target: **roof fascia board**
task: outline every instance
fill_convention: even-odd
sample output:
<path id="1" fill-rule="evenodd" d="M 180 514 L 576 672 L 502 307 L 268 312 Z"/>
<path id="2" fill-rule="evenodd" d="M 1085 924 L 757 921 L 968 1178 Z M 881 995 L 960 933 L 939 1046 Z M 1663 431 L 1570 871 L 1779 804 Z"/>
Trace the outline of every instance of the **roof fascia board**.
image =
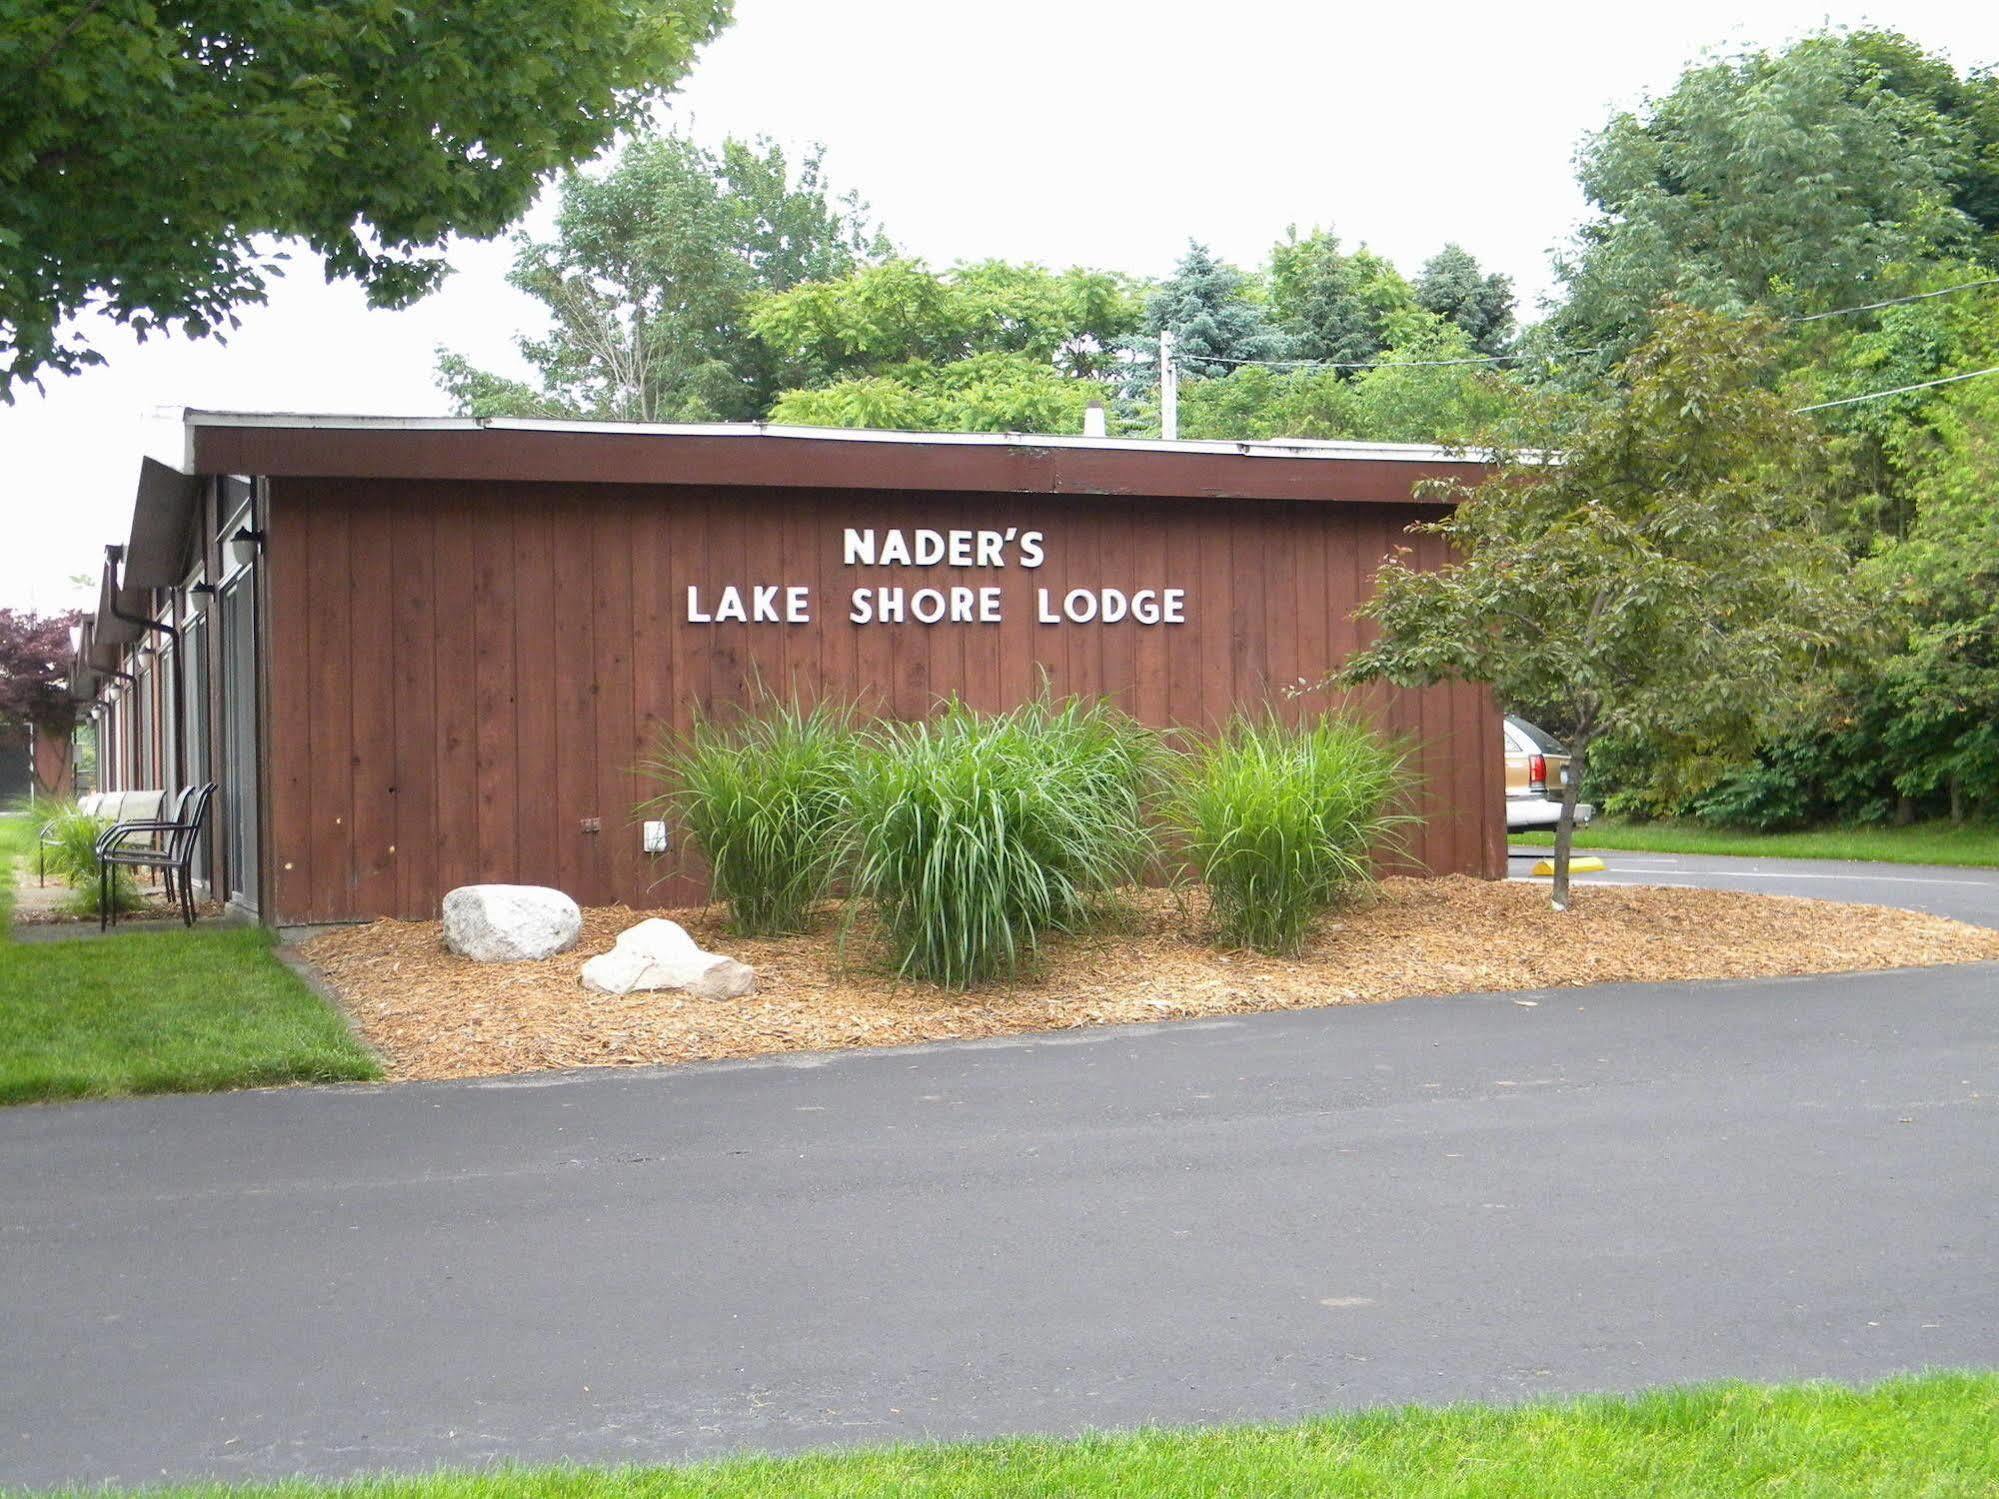
<path id="1" fill-rule="evenodd" d="M 922 446 L 1143 453 L 1155 457 L 1201 454 L 1270 458 L 1351 459 L 1479 464 L 1491 461 L 1490 454 L 1439 445 L 1310 439 L 1179 440 L 1030 433 L 952 433 L 800 426 L 765 423 L 615 423 L 526 418 L 401 417 L 291 413 L 240 413 L 188 410 L 184 420 L 190 431 L 205 428 L 242 428 L 329 431 L 460 432 L 526 432 L 681 438 L 749 437 L 809 443 L 851 443 Z"/>
<path id="2" fill-rule="evenodd" d="M 1082 439 L 938 440 L 934 434 L 805 435 L 748 427 L 706 427 L 674 430 L 559 424 L 480 424 L 464 421 L 288 424 L 278 419 L 226 423 L 201 416 L 189 426 L 198 471 L 294 478 L 582 483 L 758 488 L 1285 500 L 1406 504 L 1426 502 L 1411 491 L 1426 479 L 1481 478 L 1485 467 L 1478 457 L 1435 449 L 1323 449 L 1272 445 L 1107 443 Z"/>

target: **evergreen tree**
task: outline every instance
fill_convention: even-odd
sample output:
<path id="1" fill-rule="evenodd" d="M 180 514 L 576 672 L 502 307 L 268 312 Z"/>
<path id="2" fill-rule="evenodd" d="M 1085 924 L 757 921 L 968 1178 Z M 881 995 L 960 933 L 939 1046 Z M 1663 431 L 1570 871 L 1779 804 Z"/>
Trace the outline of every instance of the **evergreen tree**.
<path id="1" fill-rule="evenodd" d="M 1482 275 L 1477 259 L 1457 243 L 1449 243 L 1425 264 L 1413 287 L 1417 305 L 1459 326 L 1479 353 L 1493 357 L 1505 352 L 1514 330 L 1514 300 L 1511 279 L 1501 274 Z"/>
<path id="2" fill-rule="evenodd" d="M 1415 331 L 1410 315 L 1418 310 L 1412 287 L 1391 262 L 1364 247 L 1346 254 L 1331 231 L 1315 230 L 1301 240 L 1294 229 L 1271 252 L 1271 297 L 1279 324 L 1301 358 L 1344 363 L 1371 361 Z"/>
<path id="3" fill-rule="evenodd" d="M 1232 361 L 1283 359 L 1294 356 L 1289 339 L 1271 323 L 1263 303 L 1249 295 L 1253 280 L 1240 270 L 1217 259 L 1207 247 L 1190 240 L 1189 249 L 1172 276 L 1158 286 L 1146 303 L 1144 329 L 1151 336 L 1170 331 L 1174 336 L 1176 364 L 1183 374 L 1193 377 L 1221 376 L 1237 366 Z"/>

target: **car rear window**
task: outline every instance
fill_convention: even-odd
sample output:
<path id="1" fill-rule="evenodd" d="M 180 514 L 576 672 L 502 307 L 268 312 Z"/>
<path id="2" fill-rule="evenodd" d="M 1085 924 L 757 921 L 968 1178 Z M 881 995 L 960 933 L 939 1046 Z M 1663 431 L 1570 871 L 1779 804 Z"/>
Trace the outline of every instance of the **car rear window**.
<path id="1" fill-rule="evenodd" d="M 1567 754 L 1565 747 L 1552 736 L 1529 723 L 1516 717 L 1508 716 L 1507 723 L 1539 751 L 1545 754 Z"/>

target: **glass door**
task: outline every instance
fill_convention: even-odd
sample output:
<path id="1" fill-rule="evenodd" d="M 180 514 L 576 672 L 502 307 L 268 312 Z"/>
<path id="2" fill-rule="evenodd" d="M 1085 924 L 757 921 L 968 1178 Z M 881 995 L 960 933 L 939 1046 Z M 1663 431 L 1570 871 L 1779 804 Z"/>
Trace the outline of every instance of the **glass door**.
<path id="1" fill-rule="evenodd" d="M 231 901 L 253 911 L 258 908 L 258 872 L 256 690 L 254 609 L 254 566 L 245 565 L 221 585 L 217 598 L 222 638 L 221 778 L 216 804 L 221 814 L 218 825 L 224 844 Z"/>
<path id="2" fill-rule="evenodd" d="M 198 786 L 211 778 L 208 732 L 208 622 L 205 615 L 190 613 L 183 628 L 181 657 L 183 662 L 181 719 L 186 761 L 186 782 Z M 204 826 L 193 857 L 193 887 L 202 898 L 210 897 L 210 829 Z M 217 809 L 211 808 L 211 820 Z"/>

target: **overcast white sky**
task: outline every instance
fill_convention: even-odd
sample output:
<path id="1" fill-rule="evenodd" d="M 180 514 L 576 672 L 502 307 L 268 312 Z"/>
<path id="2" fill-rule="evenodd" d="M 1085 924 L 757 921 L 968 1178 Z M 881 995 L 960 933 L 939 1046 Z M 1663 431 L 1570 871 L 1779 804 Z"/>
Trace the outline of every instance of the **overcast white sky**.
<path id="1" fill-rule="evenodd" d="M 1999 7 L 1986 3 L 1782 3 L 1353 5 L 1309 0 L 1238 0 L 1224 7 L 1167 0 L 1011 0 L 1000 6 L 917 0 L 737 0 L 738 21 L 699 61 L 671 113 L 703 139 L 765 132 L 789 144 L 824 140 L 836 186 L 858 188 L 900 244 L 938 264 L 991 256 L 1164 274 L 1194 235 L 1241 264 L 1257 264 L 1287 224 L 1333 226 L 1348 243 L 1365 241 L 1412 273 L 1449 238 L 1513 277 L 1528 308 L 1549 288 L 1548 255 L 1584 210 L 1571 175 L 1575 147 L 1612 112 L 1669 87 L 1683 65 L 1710 49 L 1783 41 L 1824 23 L 1893 25 L 1966 66 L 1999 61 Z M 446 409 L 432 382 L 433 348 L 442 343 L 496 367 L 516 368 L 510 335 L 535 321 L 535 306 L 504 286 L 505 240 L 459 245 L 447 288 L 407 312 L 371 312 L 352 285 L 330 286 L 305 262 L 227 343 L 154 340 L 142 347 L 113 327 L 92 334 L 111 363 L 0 408 L 0 604 L 49 609 L 86 601 L 66 580 L 97 571 L 104 542 L 124 540 L 140 454 L 179 458 L 178 408 L 440 415 Z"/>

